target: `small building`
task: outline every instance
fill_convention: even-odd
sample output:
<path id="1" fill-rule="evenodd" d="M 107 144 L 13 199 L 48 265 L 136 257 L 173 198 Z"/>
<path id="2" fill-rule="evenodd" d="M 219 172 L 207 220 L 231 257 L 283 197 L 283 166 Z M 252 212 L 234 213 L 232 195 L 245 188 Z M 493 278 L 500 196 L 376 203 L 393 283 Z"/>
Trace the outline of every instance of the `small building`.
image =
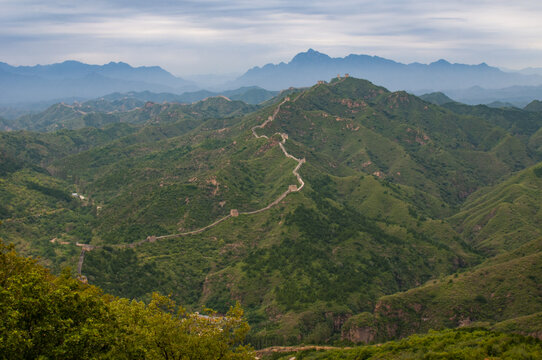
<path id="1" fill-rule="evenodd" d="M 239 213 L 237 209 L 231 209 L 230 211 L 230 215 L 233 217 L 238 217 L 239 215 Z"/>
<path id="2" fill-rule="evenodd" d="M 294 192 L 298 190 L 297 187 L 297 185 L 289 185 L 289 191 Z"/>
<path id="3" fill-rule="evenodd" d="M 349 77 L 349 73 L 345 73 L 345 78 L 348 78 Z"/>

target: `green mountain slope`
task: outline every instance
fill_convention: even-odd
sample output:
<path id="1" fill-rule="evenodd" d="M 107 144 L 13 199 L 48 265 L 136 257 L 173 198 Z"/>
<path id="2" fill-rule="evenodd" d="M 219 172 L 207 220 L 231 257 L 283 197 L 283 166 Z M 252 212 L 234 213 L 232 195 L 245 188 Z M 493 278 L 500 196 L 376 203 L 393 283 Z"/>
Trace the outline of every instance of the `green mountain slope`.
<path id="1" fill-rule="evenodd" d="M 523 171 L 522 171 L 494 187 L 483 189 L 472 195 L 459 212 L 451 220 L 471 243 L 478 248 L 490 253 L 495 253 L 512 250 L 535 238 L 542 237 L 542 163 Z"/>
<path id="2" fill-rule="evenodd" d="M 510 109 L 508 108 L 501 109 L 491 108 L 485 105 L 470 106 L 459 103 L 448 103 L 443 105 L 444 107 L 453 111 L 456 113 L 480 117 L 492 124 L 500 127 L 515 135 L 519 135 L 530 136 L 540 129 L 541 124 L 540 115 L 532 112 L 523 111 L 523 110 L 515 108 Z"/>
<path id="3" fill-rule="evenodd" d="M 190 286 L 182 284 L 175 273 L 166 269 L 174 267 L 167 258 L 147 257 L 145 248 L 128 257 L 129 251 L 103 250 L 89 253 L 85 264 L 89 278 L 111 291 L 127 282 L 117 275 L 120 271 L 103 272 L 109 262 L 132 264 L 126 275 L 143 273 L 138 264 L 147 263 L 151 275 L 140 281 L 151 284 L 154 278 L 169 278 L 162 284 L 171 292 L 171 282 L 190 290 L 186 294 L 193 300 L 214 305 L 227 303 L 232 298 L 241 299 L 259 325 L 261 338 L 267 339 L 284 335 L 321 340 L 336 330 L 328 327 L 321 329 L 326 300 L 334 312 L 334 318 L 341 319 L 359 311 L 370 310 L 379 296 L 411 287 L 439 274 L 449 273 L 455 267 L 464 266 L 475 258 L 465 250 L 449 226 L 435 219 L 449 213 L 443 192 L 438 190 L 441 175 L 436 171 L 432 182 L 409 169 L 418 168 L 421 173 L 427 172 L 430 157 L 434 150 L 425 150 L 425 146 L 439 148 L 448 164 L 442 167 L 464 169 L 472 164 L 462 150 L 456 151 L 458 138 L 464 148 L 471 149 L 476 135 L 492 128 L 491 124 L 479 118 L 477 127 L 470 121 L 445 110 L 434 108 L 406 94 L 392 94 L 363 81 L 350 80 L 324 87 L 319 86 L 302 93 L 290 95 L 292 99 L 283 105 L 275 120 L 262 130 L 269 136 L 278 132 L 288 133 L 288 145 L 296 156 L 308 159 L 301 171 L 307 182 L 307 189 L 296 195 L 296 206 L 289 205 L 280 212 L 284 214 L 273 222 L 264 214 L 256 223 L 267 223 L 263 234 L 254 239 L 254 229 L 249 239 L 227 221 L 199 237 L 200 241 L 179 239 L 180 243 L 202 244 L 185 250 L 191 259 L 199 258 L 201 262 L 190 266 Z M 246 122 L 252 122 L 252 115 L 227 132 L 240 135 L 233 141 L 248 150 L 242 156 L 249 158 L 256 152 L 248 144 L 257 140 L 242 132 Z M 343 99 L 344 94 L 363 100 L 370 107 L 364 117 L 352 119 L 353 99 Z M 189 215 L 162 216 L 152 223 L 183 220 L 183 224 L 190 224 L 192 197 L 187 205 L 183 204 Z M 426 137 L 439 139 L 431 142 L 420 135 L 423 130 L 410 131 L 402 138 L 395 134 L 406 118 L 411 127 L 423 126 Z M 231 259 L 219 265 L 213 259 L 231 247 L 238 263 Z M 415 112 L 392 104 L 392 111 L 403 111 L 403 116 L 390 116 L 388 104 L 397 102 L 413 106 Z M 498 160 L 498 154 L 487 153 L 492 147 L 480 145 L 479 156 Z M 156 209 L 143 214 L 140 208 L 130 223 L 143 222 Z M 127 215 L 116 204 L 106 216 L 119 224 L 116 213 Z M 474 185 L 491 176 L 468 173 Z M 227 213 L 227 208 L 220 213 L 208 206 L 206 212 L 218 217 Z M 153 245 L 148 248 L 172 249 L 172 240 L 163 245 Z M 388 127 L 368 118 L 380 114 L 379 120 L 391 122 Z M 424 123 L 416 111 L 432 111 Z M 312 325 L 301 327 L 304 317 L 312 318 Z M 226 173 L 219 172 L 215 182 L 222 183 Z M 206 162 L 211 170 L 214 156 L 207 156 Z M 495 177 L 511 169 L 504 164 Z M 434 123 L 439 116 L 448 118 L 448 122 Z M 194 226 L 183 228 L 189 230 L 206 224 L 193 222 Z M 146 235 L 159 235 L 158 230 L 149 229 Z M 227 146 L 219 149 L 232 158 Z M 329 259 L 323 254 L 336 253 L 336 258 Z M 276 227 L 284 217 L 283 231 Z M 381 170 L 396 165 L 395 172 Z M 142 284 L 139 291 L 145 292 L 149 285 Z M 280 331 L 266 330 L 278 324 Z M 185 182 L 195 173 L 187 171 Z M 307 231 L 321 224 L 316 233 Z M 418 261 L 422 258 L 432 260 L 423 264 Z M 219 243 L 206 241 L 213 238 L 220 239 Z M 169 207 L 165 201 L 160 201 L 159 206 Z M 448 188 L 453 189 L 458 184 L 448 183 Z M 229 182 L 227 192 L 235 190 Z M 324 232 L 334 228 L 345 231 Z M 137 176 L 131 176 L 131 182 L 136 183 Z M 371 264 L 367 268 L 361 257 Z M 114 239 L 123 239 L 118 232 Z M 355 281 L 347 274 L 356 274 Z M 178 144 L 180 139 L 168 140 Z M 265 112 L 257 117 L 265 119 Z M 501 130 L 503 136 L 512 136 Z M 191 149 L 189 157 L 197 152 Z M 256 225 L 244 225 L 252 229 Z"/>
<path id="4" fill-rule="evenodd" d="M 522 111 L 458 105 L 435 106 L 404 92 L 390 92 L 361 79 L 346 78 L 304 89 L 289 89 L 279 100 L 259 108 L 218 97 L 190 105 L 148 103 L 141 109 L 117 114 L 130 130 L 106 140 L 62 147 L 48 138 L 65 134 L 79 134 L 86 129 L 48 133 L 9 133 L 14 144 L 9 146 L 14 164 L 20 161 L 27 165 L 9 172 L 6 183 L 20 185 L 6 192 L 28 205 L 34 199 L 46 211 L 68 207 L 74 219 L 48 218 L 37 224 L 27 217 L 18 228 L 2 225 L 0 234 L 26 251 L 45 254 L 55 265 L 71 261 L 75 268 L 82 243 L 82 275 L 112 294 L 148 300 L 154 290 L 169 294 L 194 310 L 205 304 L 223 312 L 238 300 L 244 305 L 253 328 L 250 338 L 256 346 L 305 342 L 332 342 L 359 330 L 365 340 L 408 335 L 407 328 L 419 331 L 459 325 L 462 320 L 500 322 L 539 311 L 540 295 L 537 291 L 506 302 L 501 293 L 538 278 L 537 219 L 523 214 L 539 207 L 521 196 L 537 196 L 538 178 L 534 174 L 542 155 L 538 150 L 542 116 Z M 516 227 L 495 223 L 479 238 L 469 232 L 493 205 L 503 206 L 498 187 L 518 186 L 517 199 L 510 197 L 525 235 L 514 247 L 504 241 Z M 40 186 L 81 194 L 85 199 L 60 201 L 35 195 L 29 177 Z M 400 317 L 420 299 L 427 305 L 422 312 Z M 452 301 L 459 314 L 451 321 L 446 306 Z M 485 289 L 494 289 L 499 296 L 491 302 Z M 397 312 L 381 312 L 387 300 Z M 482 281 L 486 268 L 497 274 Z M 428 323 L 421 320 L 425 312 L 433 317 Z M 15 215 L 9 207 L 5 223 Z M 502 306 L 505 315 L 499 316 L 495 306 Z M 54 236 L 67 244 L 49 242 Z M 21 228 L 31 235 L 24 240 Z M 521 277 L 514 284 L 511 273 Z M 28 171 L 44 173 L 40 178 Z M 17 148 L 41 151 L 13 151 Z M 500 258 L 489 258 L 500 251 Z M 479 189 L 492 185 L 494 190 Z"/>
<path id="5" fill-rule="evenodd" d="M 542 110 L 542 101 L 537 100 L 533 100 L 532 102 L 525 106 L 524 110 L 528 111 L 537 112 L 541 112 Z"/>
<path id="6" fill-rule="evenodd" d="M 249 328 L 242 317 L 243 313 L 239 306 L 231 307 L 226 316 L 218 317 L 210 309 L 207 316 L 188 312 L 168 298 L 155 294 L 148 304 L 103 294 L 100 289 L 84 284 L 74 279 L 65 271 L 58 277 L 53 276 L 33 260 L 18 256 L 11 247 L 5 245 L 0 240 L 0 282 L 2 286 L 0 301 L 0 357 L 12 359 L 55 358 L 78 359 L 117 359 L 122 358 L 155 359 L 187 358 L 194 359 L 213 359 L 218 355 L 230 359 L 253 359 L 254 355 L 250 348 L 241 345 Z"/>
<path id="7" fill-rule="evenodd" d="M 79 106 L 67 105 L 62 103 L 53 105 L 42 112 L 35 114 L 24 115 L 12 121 L 13 128 L 37 131 L 53 131 L 61 129 L 77 129 L 90 126 L 95 127 L 100 127 L 111 123 L 115 123 L 120 121 L 119 117 L 112 114 L 91 112 L 86 112 Z"/>
<path id="8" fill-rule="evenodd" d="M 540 300 L 542 296 L 540 285 L 542 252 L 538 252 L 497 263 L 483 264 L 470 271 L 430 282 L 424 286 L 380 299 L 375 308 L 373 315 L 355 325 L 357 331 L 366 331 L 371 333 L 371 339 L 388 339 L 405 336 L 420 332 L 426 332 L 430 329 L 440 329 L 468 325 L 474 322 L 497 323 L 540 312 L 542 307 Z M 542 324 L 538 323 L 534 332 L 542 330 Z"/>
<path id="9" fill-rule="evenodd" d="M 248 87 L 246 88 L 241 88 L 234 92 L 227 93 L 226 91 L 225 95 L 232 100 L 237 100 L 242 101 L 248 104 L 259 104 L 268 100 L 274 97 L 278 93 L 275 91 L 271 91 L 257 87 Z"/>
<path id="10" fill-rule="evenodd" d="M 15 129 L 38 131 L 55 131 L 61 129 L 80 129 L 86 127 L 102 127 L 108 124 L 122 122 L 138 124 L 144 124 L 148 122 L 159 122 L 184 120 L 197 122 L 211 118 L 238 116 L 255 110 L 256 106 L 247 104 L 241 101 L 231 101 L 223 97 L 211 97 L 190 105 L 172 104 L 155 104 L 151 102 L 146 103 L 132 98 L 119 99 L 110 101 L 101 99 L 68 105 L 61 103 L 52 106 L 40 113 L 25 115 L 18 118 L 11 122 L 10 126 Z"/>
<path id="11" fill-rule="evenodd" d="M 540 221 L 540 204 L 542 185 L 540 181 L 540 164 L 513 175 L 503 182 L 492 187 L 482 189 L 471 196 L 459 212 L 450 219 L 467 241 L 491 258 L 471 270 L 431 281 L 419 288 L 381 298 L 371 313 L 360 314 L 350 319 L 343 331 L 343 336 L 360 341 L 380 340 L 406 336 L 417 332 L 476 324 L 488 324 L 497 329 L 537 335 L 542 332 L 542 325 L 537 314 L 540 310 L 542 295 L 540 284 L 542 247 L 542 237 Z"/>
<path id="12" fill-rule="evenodd" d="M 10 125 L 12 124 L 7 120 L 1 117 L 0 118 L 0 131 L 7 131 L 11 129 Z"/>
<path id="13" fill-rule="evenodd" d="M 272 349 L 264 355 L 263 359 L 277 359 L 288 359 L 295 358 L 311 360 L 322 359 L 336 359 L 347 360 L 362 359 L 373 360 L 388 359 L 392 360 L 397 359 L 463 359 L 467 360 L 490 359 L 535 359 L 542 356 L 541 342 L 534 339 L 517 335 L 510 335 L 479 329 L 474 330 L 451 330 L 436 332 L 421 336 L 415 335 L 403 340 L 390 342 L 383 344 L 356 347 L 348 349 L 314 349 L 287 351 L 290 349 Z"/>
<path id="14" fill-rule="evenodd" d="M 88 198 L 83 201 L 70 194 L 78 189 L 73 182 L 58 176 L 50 167 L 52 161 L 108 142 L 136 131 L 135 127 L 125 124 L 114 124 L 103 129 L 88 128 L 77 131 L 65 130 L 44 134 L 25 132 L 16 132 L 0 133 L 0 220 L 4 221 L 0 228 L 0 235 L 14 243 L 27 255 L 41 256 L 43 263 L 56 270 L 65 265 L 73 265 L 78 255 L 77 249 L 58 245 L 62 242 L 90 241 L 94 219 L 95 210 L 89 206 Z"/>
<path id="15" fill-rule="evenodd" d="M 309 151 L 301 154 L 309 159 L 312 155 L 318 164 L 328 164 L 325 170 L 338 175 L 348 175 L 352 170 L 376 174 L 384 179 L 415 187 L 442 199 L 449 204 L 456 205 L 481 185 L 491 183 L 510 172 L 536 163 L 540 156 L 529 151 L 526 138 L 519 134 L 511 133 L 490 121 L 457 114 L 436 106 L 430 105 L 407 93 L 392 93 L 361 80 L 349 78 L 329 85 L 318 85 L 303 93 L 296 102 L 289 104 L 279 118 L 269 126 L 269 132 L 286 131 L 292 140 L 306 145 Z M 528 127 L 525 132 L 538 129 L 542 123 L 540 117 L 528 118 Z"/>
<path id="16" fill-rule="evenodd" d="M 188 358 L 213 359 L 219 354 L 229 359 L 251 359 L 255 357 L 266 359 L 290 359 L 294 357 L 309 359 L 402 359 L 407 358 L 412 359 L 432 357 L 445 358 L 478 359 L 487 357 L 509 359 L 539 358 L 542 352 L 541 342 L 535 338 L 489 331 L 485 328 L 434 331 L 426 335 L 415 335 L 403 340 L 376 345 L 341 348 L 306 346 L 268 348 L 255 352 L 243 343 L 249 328 L 243 317 L 243 311 L 237 304 L 229 309 L 225 316 L 218 316 L 210 310 L 205 311 L 209 314 L 189 313 L 169 298 L 154 293 L 148 304 L 103 294 L 101 290 L 71 278 L 66 270 L 56 278 L 34 260 L 18 256 L 11 246 L 6 246 L 0 240 L 0 278 L 3 295 L 0 299 L 0 354 L 16 359 L 43 357 L 84 358 L 128 358 L 167 359 L 184 356 Z M 527 328 L 540 317 L 539 313 L 532 316 L 519 318 L 516 323 L 504 322 L 497 325 L 500 330 L 508 331 L 516 325 L 521 324 Z"/>
<path id="17" fill-rule="evenodd" d="M 435 93 L 430 93 L 421 95 L 418 97 L 423 100 L 436 105 L 442 105 L 447 103 L 454 102 L 454 100 L 448 97 L 448 96 L 441 92 L 433 92 Z"/>

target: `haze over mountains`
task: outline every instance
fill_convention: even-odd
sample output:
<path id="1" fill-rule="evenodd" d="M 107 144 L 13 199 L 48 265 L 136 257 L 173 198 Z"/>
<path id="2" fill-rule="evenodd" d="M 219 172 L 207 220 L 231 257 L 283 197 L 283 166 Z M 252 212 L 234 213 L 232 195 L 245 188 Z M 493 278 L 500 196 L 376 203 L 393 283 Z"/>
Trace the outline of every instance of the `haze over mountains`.
<path id="1" fill-rule="evenodd" d="M 542 85 L 542 77 L 538 75 L 525 75 L 514 73 L 507 73 L 483 63 L 478 65 L 452 64 L 442 59 L 430 64 L 413 63 L 409 64 L 404 64 L 376 56 L 350 54 L 343 58 L 332 58 L 325 54 L 310 49 L 305 52 L 297 54 L 289 63 L 271 64 L 252 68 L 233 83 L 237 85 L 257 85 L 270 89 L 280 89 L 290 86 L 299 87 L 308 86 L 319 80 L 324 80 L 340 74 L 348 73 L 354 77 L 363 78 L 393 90 L 421 91 L 426 90 L 461 89 L 477 86 L 488 88 L 501 88 L 516 85 Z"/>
<path id="2" fill-rule="evenodd" d="M 297 54 L 289 63 L 269 64 L 262 67 L 254 67 L 236 79 L 224 83 L 224 77 L 218 75 L 212 87 L 214 91 L 203 90 L 197 83 L 177 77 L 157 66 L 147 67 L 133 67 L 123 62 L 100 65 L 90 65 L 75 61 L 67 61 L 53 65 L 15 66 L 0 62 L 0 106 L 5 108 L 0 115 L 13 118 L 31 110 L 41 110 L 55 102 L 66 102 L 81 101 L 102 97 L 110 93 L 146 92 L 147 98 L 137 98 L 143 101 L 154 101 L 158 96 L 150 93 L 167 93 L 160 98 L 168 101 L 191 102 L 219 94 L 227 96 L 240 92 L 232 89 L 256 86 L 267 90 L 276 91 L 291 87 L 309 86 L 320 80 L 330 79 L 338 74 L 348 73 L 352 76 L 363 78 L 392 90 L 405 90 L 418 94 L 441 91 L 455 100 L 469 104 L 488 103 L 497 101 L 523 107 L 533 100 L 542 98 L 542 76 L 539 69 L 527 69 L 517 72 L 506 72 L 483 63 L 478 65 L 452 64 L 443 59 L 429 64 L 412 63 L 404 64 L 377 56 L 351 54 L 343 58 L 333 58 L 314 49 Z M 251 103 L 268 99 L 268 94 L 254 94 Z M 205 84 L 213 84 L 208 78 Z"/>
<path id="3" fill-rule="evenodd" d="M 0 103 L 35 102 L 72 97 L 87 98 L 92 98 L 115 92 L 139 91 L 170 92 L 179 93 L 197 89 L 195 84 L 177 77 L 157 66 L 147 67 L 133 67 L 123 62 L 113 62 L 101 66 L 85 64 L 77 61 L 64 61 L 66 62 L 49 65 L 23 66 L 12 66 L 5 63 L 0 63 Z"/>

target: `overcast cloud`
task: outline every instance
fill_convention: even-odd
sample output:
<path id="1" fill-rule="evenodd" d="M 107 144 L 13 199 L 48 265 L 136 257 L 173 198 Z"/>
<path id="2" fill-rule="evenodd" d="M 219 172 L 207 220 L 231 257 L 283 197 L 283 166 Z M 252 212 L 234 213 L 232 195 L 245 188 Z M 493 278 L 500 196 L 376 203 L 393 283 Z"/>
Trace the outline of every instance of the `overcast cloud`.
<path id="1" fill-rule="evenodd" d="M 530 0 L 455 1 L 363 0 L 324 1 L 242 0 L 221 1 L 211 0 L 186 1 L 98 0 L 89 1 L 71 0 L 0 0 L 0 61 L 16 65 L 46 64 L 70 59 L 99 64 L 115 61 L 124 61 L 134 65 L 159 65 L 176 74 L 245 72 L 251 66 L 290 60 L 296 53 L 312 48 L 333 56 L 344 56 L 351 53 L 377 55 L 403 62 L 430 62 L 443 58 L 453 62 L 472 63 L 486 62 L 492 65 L 511 68 L 542 67 L 542 3 Z"/>

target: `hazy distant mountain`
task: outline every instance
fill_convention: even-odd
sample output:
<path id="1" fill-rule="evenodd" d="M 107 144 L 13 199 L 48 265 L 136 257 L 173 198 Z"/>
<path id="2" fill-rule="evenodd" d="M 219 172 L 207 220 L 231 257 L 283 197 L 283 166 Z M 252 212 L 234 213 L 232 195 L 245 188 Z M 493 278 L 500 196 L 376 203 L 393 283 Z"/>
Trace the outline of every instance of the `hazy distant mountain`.
<path id="1" fill-rule="evenodd" d="M 5 131 L 10 129 L 10 125 L 9 121 L 1 117 L 0 118 L 0 131 Z"/>
<path id="2" fill-rule="evenodd" d="M 530 67 L 518 71 L 516 72 L 526 75 L 542 75 L 542 68 L 536 68 Z"/>
<path id="3" fill-rule="evenodd" d="M 495 108 L 517 108 L 517 106 L 511 103 L 507 102 L 497 101 L 496 101 L 486 104 L 488 107 Z"/>
<path id="4" fill-rule="evenodd" d="M 143 101 L 151 101 L 157 103 L 167 102 L 190 103 L 202 100 L 209 97 L 219 96 L 220 95 L 225 96 L 232 100 L 239 100 L 249 104 L 259 104 L 270 99 L 279 93 L 276 91 L 271 91 L 255 86 L 250 87 L 243 87 L 236 89 L 217 92 L 202 90 L 191 92 L 186 92 L 180 95 L 169 93 L 154 93 L 149 91 L 137 92 L 134 91 L 125 93 L 114 93 L 104 96 L 103 98 L 110 101 L 128 98 L 132 98 Z"/>
<path id="5" fill-rule="evenodd" d="M 478 86 L 475 86 L 467 89 L 449 90 L 445 90 L 445 94 L 460 102 L 473 105 L 478 104 L 489 104 L 495 102 L 508 103 L 521 108 L 536 99 L 542 99 L 542 85 L 540 86 L 514 86 L 497 89 L 489 89 Z"/>
<path id="6" fill-rule="evenodd" d="M 425 94 L 418 96 L 425 101 L 429 102 L 436 105 L 442 105 L 447 103 L 454 102 L 454 100 L 449 97 L 448 96 L 441 92 L 435 92 L 433 93 Z"/>
<path id="7" fill-rule="evenodd" d="M 533 100 L 533 101 L 526 106 L 525 106 L 524 110 L 534 112 L 542 112 L 542 101 L 537 100 Z"/>
<path id="8" fill-rule="evenodd" d="M 103 65 L 90 65 L 74 61 L 66 61 L 62 63 L 47 65 L 25 66 L 14 67 L 5 63 L 0 63 L 0 103 L 6 104 L 31 101 L 35 102 L 68 97 L 74 97 L 93 98 L 114 92 L 141 91 L 146 90 L 158 92 L 182 92 L 197 89 L 193 83 L 174 76 L 160 67 L 139 67 L 135 68 L 125 63 L 111 63 Z"/>
<path id="9" fill-rule="evenodd" d="M 193 117 L 197 114 L 208 116 L 216 115 L 221 117 L 253 111 L 259 107 L 254 106 L 276 96 L 278 92 L 270 91 L 257 87 L 244 87 L 237 89 L 214 93 L 206 90 L 184 93 L 180 95 L 169 93 L 154 93 L 149 91 L 121 93 L 117 92 L 87 101 L 58 102 L 40 111 L 28 111 L 17 117 L 1 117 L 4 109 L 0 109 L 0 130 L 14 130 L 53 131 L 61 129 L 77 129 L 85 127 L 101 127 L 107 124 L 120 122 L 143 123 L 154 118 L 157 114 L 147 114 L 149 108 L 153 108 L 154 104 L 161 104 L 157 107 L 162 111 L 167 108 L 169 117 L 181 116 L 182 118 Z M 125 114 L 138 109 L 144 109 L 142 115 Z M 204 109 L 200 109 L 203 105 Z"/>
<path id="10" fill-rule="evenodd" d="M 240 101 L 234 101 L 222 96 L 214 96 L 191 104 L 169 103 L 164 102 L 159 104 L 149 101 L 144 101 L 131 97 L 126 97 L 110 100 L 102 98 L 69 105 L 64 103 L 54 104 L 42 112 L 24 115 L 12 120 L 0 120 L 0 130 L 23 130 L 45 132 L 56 131 L 62 129 L 79 129 L 87 127 L 101 128 L 110 124 L 119 123 L 144 124 L 150 122 L 158 122 L 163 123 L 181 121 L 190 121 L 191 126 L 196 127 L 203 119 L 239 116 L 255 111 L 259 107 Z"/>
<path id="11" fill-rule="evenodd" d="M 208 98 L 221 95 L 227 97 L 232 100 L 239 100 L 248 104 L 257 105 L 274 97 L 279 93 L 276 91 L 271 91 L 254 86 L 255 87 L 244 87 L 232 90 L 228 90 L 220 92 L 214 92 L 206 90 L 202 90 L 177 94 L 166 92 L 157 93 L 149 91 L 141 91 L 115 92 L 89 100 L 84 98 L 63 98 L 45 101 L 10 104 L 10 106 L 0 107 L 0 116 L 8 120 L 12 120 L 25 115 L 36 114 L 45 110 L 51 106 L 60 103 L 77 105 L 78 108 L 81 103 L 88 104 L 93 104 L 106 107 L 93 108 L 93 111 L 119 111 L 118 106 L 113 102 L 120 101 L 122 105 L 126 105 L 128 100 L 132 100 L 131 107 L 122 109 L 122 112 L 141 105 L 140 102 L 169 103 L 179 103 L 188 104 Z"/>
<path id="12" fill-rule="evenodd" d="M 256 85 L 269 89 L 279 90 L 293 86 L 298 87 L 311 85 L 320 80 L 328 80 L 340 74 L 348 73 L 353 76 L 366 79 L 393 90 L 422 90 L 431 91 L 449 89 L 463 89 L 475 86 L 490 88 L 499 88 L 516 85 L 542 85 L 542 76 L 536 75 L 524 75 L 516 73 L 508 73 L 484 63 L 477 65 L 451 64 L 445 60 L 441 60 L 428 64 L 415 63 L 409 64 L 404 64 L 376 56 L 360 55 L 351 54 L 343 58 L 334 58 L 309 48 L 307 52 L 297 54 L 289 63 L 269 64 L 262 67 L 255 67 L 249 70 L 235 81 L 231 87 L 238 86 Z"/>

